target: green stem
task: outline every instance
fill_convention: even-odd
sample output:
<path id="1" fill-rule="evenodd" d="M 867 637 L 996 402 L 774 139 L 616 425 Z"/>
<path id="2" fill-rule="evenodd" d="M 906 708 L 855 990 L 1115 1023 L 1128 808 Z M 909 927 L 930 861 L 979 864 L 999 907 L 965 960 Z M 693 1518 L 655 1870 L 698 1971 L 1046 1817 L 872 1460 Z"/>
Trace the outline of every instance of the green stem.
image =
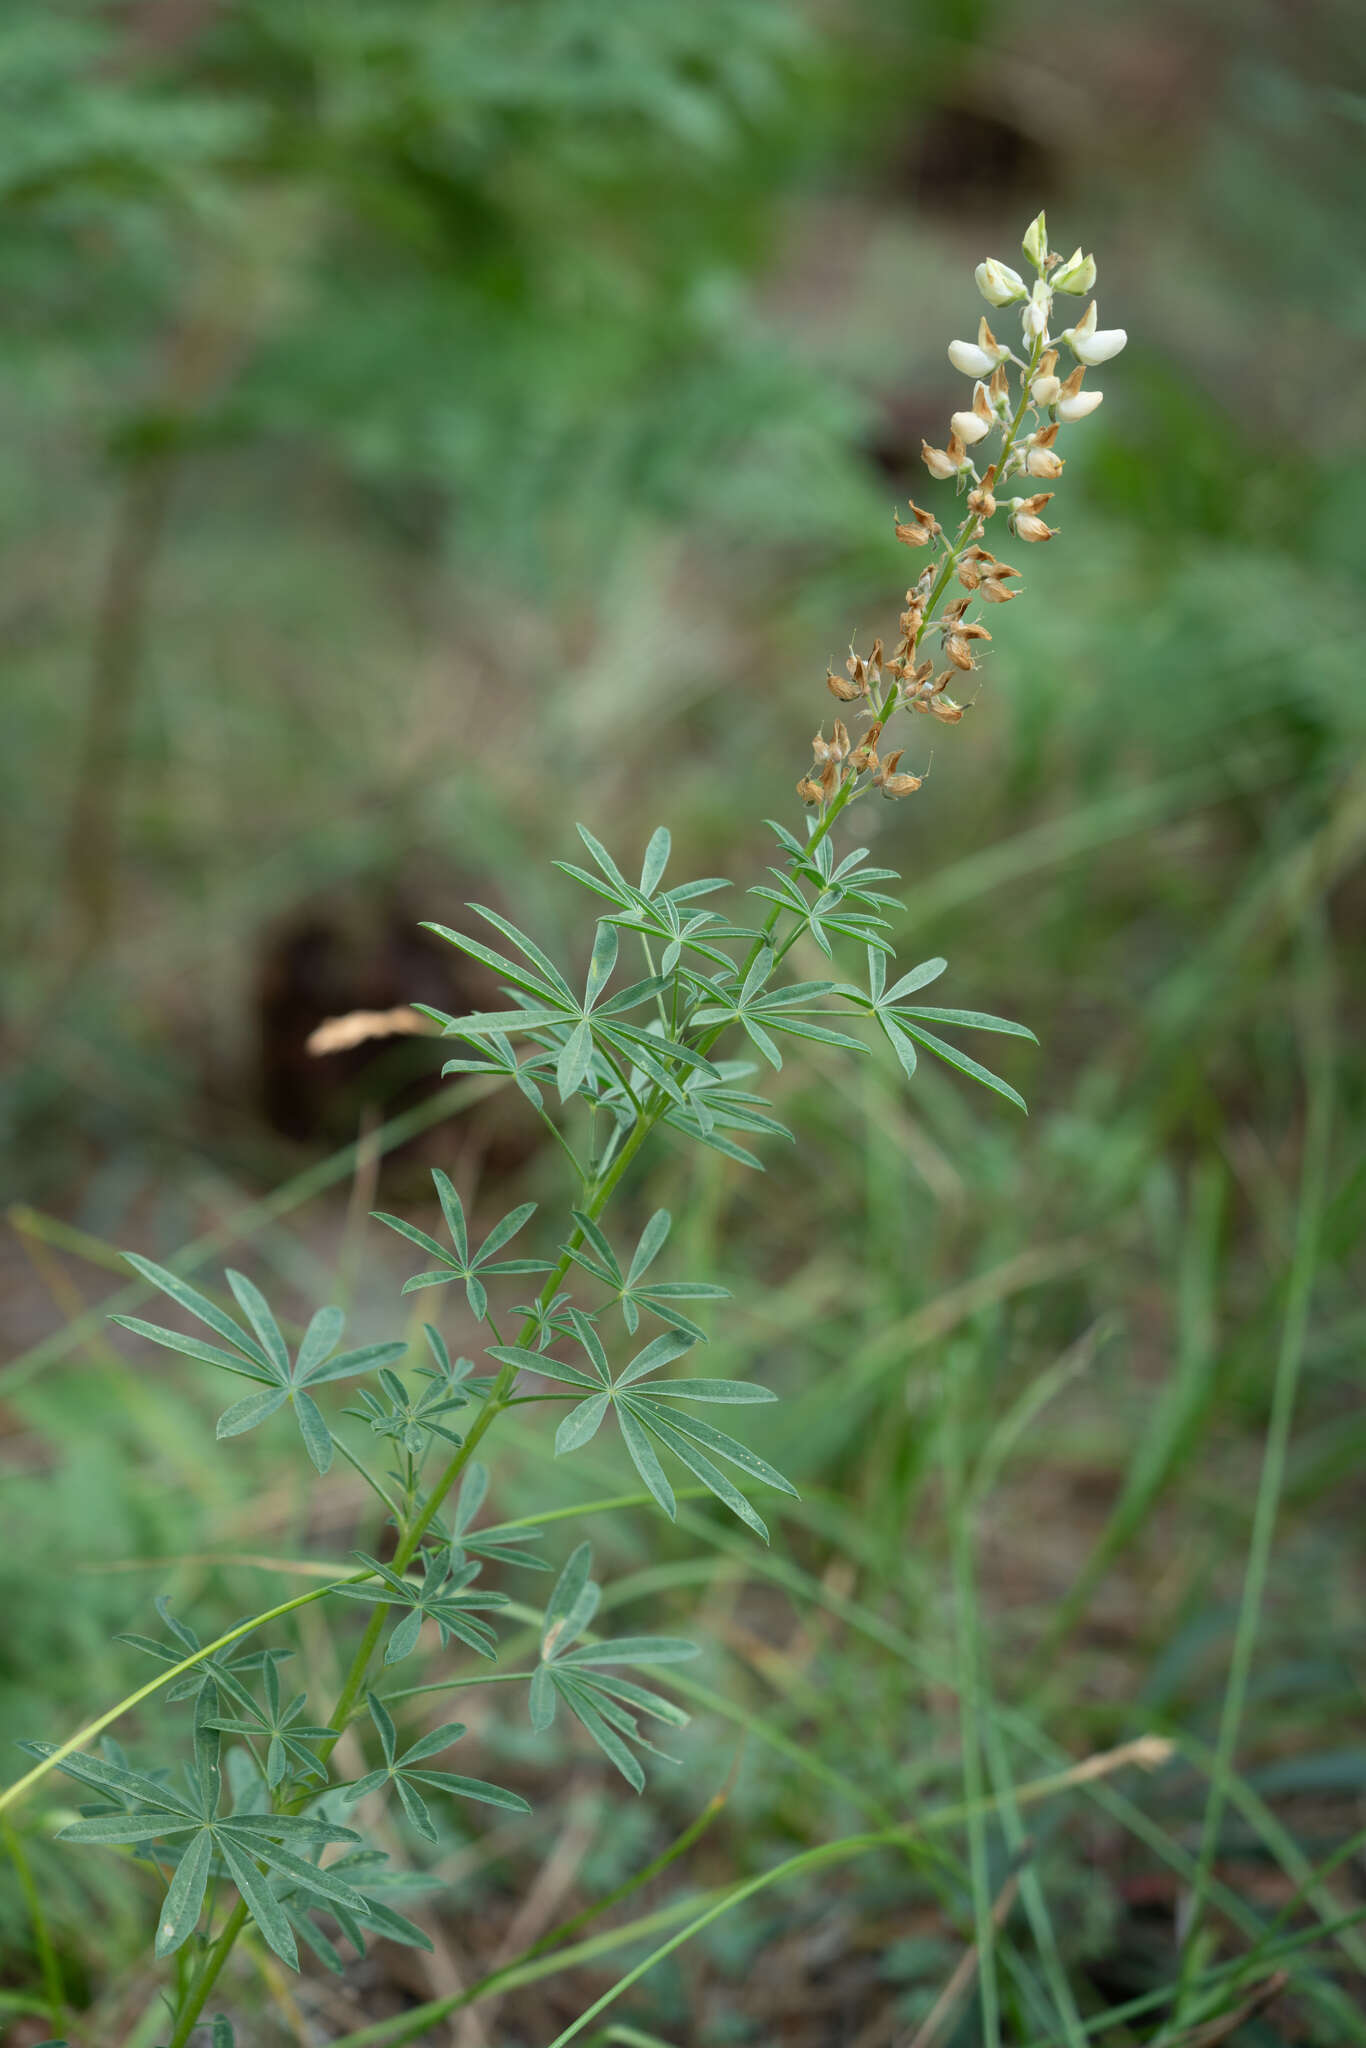
<path id="1" fill-rule="evenodd" d="M 197 2023 L 208 1996 L 217 1980 L 248 1917 L 247 1906 L 240 1899 L 202 1963 L 191 1984 L 167 2048 L 184 2048 Z"/>
<path id="2" fill-rule="evenodd" d="M 7 1819 L 3 1824 L 4 1845 L 14 1866 L 19 1886 L 29 1914 L 47 2002 L 50 2024 L 54 2035 L 63 2032 L 65 1996 L 59 1961 L 52 1942 L 41 1900 L 21 1839 L 11 1823 Z"/>
<path id="3" fill-rule="evenodd" d="M 1333 1107 L 1332 1052 L 1320 1044 L 1309 1057 L 1307 1120 L 1295 1243 L 1272 1395 L 1272 1406 L 1254 1512 L 1247 1566 L 1217 1739 L 1190 1917 L 1182 1952 L 1182 1986 L 1171 2021 L 1173 2028 L 1182 2024 L 1201 1931 L 1244 1708 L 1267 1581 L 1276 1520 L 1283 1485 L 1324 1211 Z"/>
<path id="4" fill-rule="evenodd" d="M 584 1944 L 533 1961 L 521 1956 L 463 1991 L 430 2002 L 407 2013 L 342 2037 L 332 2048 L 397 2048 L 417 2041 L 442 2020 L 498 1990 L 552 1974 L 631 1942 L 701 1906 L 706 1908 L 671 1941 L 655 1951 L 618 1983 L 551 2046 L 557 2048 L 657 1962 L 721 1915 L 759 1891 L 801 1872 L 846 1860 L 881 1847 L 901 1847 L 917 1836 L 962 1824 L 974 1811 L 994 1811 L 997 1801 L 987 1797 L 979 1808 L 960 1803 L 937 1809 L 920 1821 L 863 1833 L 809 1849 L 740 1884 L 678 1901 L 647 1919 L 608 1932 Z M 1067 1768 L 1016 1787 L 1017 1804 L 1032 1805 L 1080 1785 L 1077 1769 Z M 1123 1747 L 1110 1760 L 1114 1766 L 1129 1760 Z"/>
<path id="5" fill-rule="evenodd" d="M 351 1451 L 337 1433 L 329 1428 L 328 1433 L 334 1448 L 359 1475 L 386 1507 L 397 1522 L 401 1520 L 401 1514 L 397 1505 L 383 1485 Z"/>
<path id="6" fill-rule="evenodd" d="M 981 1699 L 981 1649 L 974 1552 L 975 1520 L 969 1506 L 963 1439 L 965 1416 L 969 1406 L 969 1355 L 966 1346 L 957 1345 L 951 1355 L 944 1422 L 946 1476 L 951 1504 L 955 1629 L 957 1647 L 961 1766 L 966 1803 L 975 1811 L 968 1824 L 970 1884 L 973 1908 L 982 2039 L 987 2048 L 1000 2048 L 1000 2013 L 995 1950 L 996 1925 L 993 1912 L 985 1814 L 979 1812 L 986 1786 L 980 1739 Z"/>
<path id="7" fill-rule="evenodd" d="M 478 1445 L 509 1402 L 518 1369 L 505 1364 L 462 1445 L 455 1451 L 429 1493 L 424 1506 L 402 1536 L 390 1568 L 401 1574 L 417 1553 L 429 1526 Z M 364 1687 L 367 1670 L 384 1625 L 385 1609 L 377 1607 L 357 1650 L 329 1724 L 343 1729 Z M 589 1200 L 586 1213 L 596 1221 L 630 1163 L 649 1134 L 651 1123 L 639 1120 L 618 1157 Z M 542 1309 L 553 1299 L 573 1262 L 567 1248 L 542 1287 L 538 1300 Z M 528 1317 L 518 1336 L 523 1345 L 535 1331 L 535 1318 Z M 576 1230 L 570 1242 L 575 1250 L 582 1241 L 582 1232 Z M 323 1747 L 320 1754 L 325 1762 L 336 1741 Z"/>
<path id="8" fill-rule="evenodd" d="M 192 1669 L 250 1633 L 276 1619 L 336 1592 L 340 1586 L 359 1583 L 374 1577 L 373 1571 L 361 1571 L 333 1580 L 252 1617 L 172 1665 L 85 1726 L 0 1793 L 0 1812 L 15 1804 L 38 1782 L 133 1708 Z"/>

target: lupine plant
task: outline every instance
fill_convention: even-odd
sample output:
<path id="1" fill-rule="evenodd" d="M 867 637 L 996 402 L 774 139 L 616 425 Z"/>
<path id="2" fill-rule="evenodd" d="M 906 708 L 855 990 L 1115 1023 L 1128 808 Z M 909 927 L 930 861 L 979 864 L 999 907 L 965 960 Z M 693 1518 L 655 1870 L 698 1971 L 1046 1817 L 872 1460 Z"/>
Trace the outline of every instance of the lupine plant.
<path id="1" fill-rule="evenodd" d="M 427 1018 L 458 1050 L 442 1071 L 510 1082 L 551 1135 L 570 1178 L 562 1219 L 547 1229 L 527 1202 L 480 1232 L 446 1174 L 434 1174 L 444 1237 L 391 1213 L 377 1217 L 422 1259 L 404 1288 L 440 1305 L 455 1287 L 481 1355 L 453 1356 L 437 1319 L 428 1322 L 420 1359 L 400 1339 L 341 1350 L 342 1311 L 320 1307 L 293 1352 L 268 1301 L 244 1274 L 227 1273 L 236 1314 L 140 1255 L 129 1264 L 189 1318 L 190 1331 L 119 1316 L 133 1333 L 250 1385 L 217 1422 L 220 1439 L 292 1421 L 318 1475 L 340 1455 L 362 1474 L 384 1511 L 386 1558 L 356 1553 L 356 1569 L 204 1642 L 160 1601 L 161 1636 L 123 1638 L 155 1667 L 147 1682 L 67 1742 L 28 1744 L 36 1762 L 0 1805 L 60 1769 L 88 1798 L 65 1839 L 132 1858 L 161 1897 L 153 1948 L 169 1964 L 166 2048 L 185 2048 L 202 2022 L 228 2048 L 229 2021 L 202 2016 L 247 1923 L 282 1963 L 297 1969 L 301 1947 L 336 1971 L 373 1936 L 426 1946 L 426 1936 L 394 1903 L 407 1887 L 373 1837 L 387 1803 L 425 1842 L 438 1838 L 431 1808 L 448 1802 L 529 1813 L 517 1793 L 445 1767 L 465 1728 L 428 1721 L 422 1696 L 447 1686 L 524 1682 L 531 1729 L 567 1721 L 639 1792 L 649 1723 L 677 1729 L 688 1717 L 671 1699 L 628 1674 L 689 1657 L 693 1644 L 660 1635 L 602 1639 L 589 1545 L 579 1542 L 554 1576 L 531 1671 L 500 1670 L 500 1633 L 513 1597 L 487 1579 L 547 1567 L 533 1526 L 485 1519 L 498 1420 L 516 1405 L 564 1404 L 545 1436 L 545 1455 L 569 1459 L 605 1431 L 616 1434 L 649 1502 L 673 1519 L 680 1480 L 769 1540 L 754 1494 L 795 1492 L 763 1454 L 707 1417 L 772 1401 L 769 1388 L 694 1370 L 721 1287 L 678 1275 L 669 1262 L 670 1215 L 657 1209 L 631 1245 L 609 1216 L 614 1194 L 661 1130 L 753 1170 L 786 1129 L 758 1084 L 799 1044 L 843 1060 L 888 1047 L 908 1080 L 926 1053 L 1023 1108 L 1020 1095 L 946 1033 L 1033 1035 L 990 1013 L 924 1002 L 947 962 L 896 963 L 888 934 L 898 874 L 861 847 L 838 848 L 835 827 L 868 796 L 900 801 L 925 782 L 903 762 L 925 731 L 958 723 L 989 632 L 974 609 L 1017 598 L 1021 573 L 986 545 L 1000 523 L 1027 546 L 1055 537 L 1044 516 L 1064 464 L 1057 442 L 1102 402 L 1084 375 L 1124 346 L 1123 330 L 1099 330 L 1094 302 L 1055 335 L 1055 299 L 1092 289 L 1094 259 L 1051 253 L 1041 213 L 1022 244 L 1035 281 L 992 259 L 975 274 L 993 315 L 1019 307 L 1023 339 L 1012 347 L 982 317 L 975 341 L 953 341 L 949 361 L 974 380 L 971 399 L 923 461 L 955 497 L 944 518 L 911 503 L 894 532 L 927 563 L 907 594 L 890 656 L 880 639 L 826 677 L 838 710 L 796 786 L 807 815 L 773 826 L 775 861 L 737 907 L 716 908 L 725 878 L 671 879 L 671 834 L 661 825 L 633 861 L 580 826 L 584 857 L 557 865 L 589 900 L 584 981 L 501 913 L 472 903 L 479 929 L 428 927 L 497 978 L 502 1007 Z M 328 1602 L 347 1664 L 335 1696 L 321 1702 L 287 1683 L 289 1648 L 266 1639 L 278 1621 L 310 1602 Z M 106 1730 L 152 1697 L 187 1718 L 142 1730 L 148 1760 L 133 1761 Z M 326 1388 L 353 1382 L 351 1417 L 369 1440 L 366 1456 L 328 1418 Z M 425 1640 L 440 1678 L 415 1687 L 401 1668 Z"/>

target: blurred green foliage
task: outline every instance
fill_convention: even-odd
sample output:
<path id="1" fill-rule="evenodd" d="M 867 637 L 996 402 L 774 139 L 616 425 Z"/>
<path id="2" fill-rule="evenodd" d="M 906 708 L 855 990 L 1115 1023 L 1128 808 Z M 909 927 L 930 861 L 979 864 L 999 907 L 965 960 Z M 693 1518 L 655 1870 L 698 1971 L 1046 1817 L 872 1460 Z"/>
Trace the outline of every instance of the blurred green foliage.
<path id="1" fill-rule="evenodd" d="M 700 1515 L 718 1563 L 702 1581 L 651 1520 L 604 1520 L 620 1600 L 670 1587 L 716 1622 L 715 1693 L 793 1748 L 749 1730 L 739 1785 L 700 1868 L 718 1882 L 860 1822 L 860 1798 L 904 1812 L 958 1790 L 962 1672 L 1017 1718 L 984 1768 L 1023 1777 L 1155 1725 L 1214 1740 L 1300 1209 L 1307 1073 L 1333 1094 L 1327 1189 L 1282 1537 L 1221 1870 L 1226 1951 L 1344 1836 L 1359 1796 L 1362 1126 L 1366 474 L 1360 464 L 1366 276 L 1357 217 L 1366 78 L 1350 8 L 888 6 L 461 4 L 12 5 L 0 27 L 0 242 L 8 299 L 0 465 L 5 744 L 0 750 L 10 1180 L 25 1198 L 160 1257 L 314 1155 L 262 1125 L 258 1038 L 281 931 L 323 916 L 350 932 L 363 1002 L 393 921 L 451 914 L 492 854 L 525 876 L 521 921 L 552 934 L 563 900 L 541 867 L 581 815 L 624 846 L 662 815 L 705 867 L 755 877 L 842 643 L 894 618 L 903 566 L 885 520 L 956 391 L 942 343 L 977 320 L 970 265 L 1012 244 L 1035 206 L 1101 257 L 1100 308 L 1133 339 L 1069 473 L 1061 539 L 1028 555 L 1026 597 L 1002 611 L 987 686 L 915 800 L 872 820 L 911 879 L 900 942 L 950 954 L 964 998 L 1027 1020 L 1044 1044 L 1006 1069 L 1034 1109 L 1025 1129 L 938 1077 L 782 1077 L 807 1169 L 751 1181 L 725 1168 L 639 1193 L 674 1210 L 692 1271 L 737 1283 L 753 1319 L 719 1364 L 785 1391 L 771 1452 L 805 1494 L 761 1564 Z M 260 1573 L 215 1563 L 109 1576 L 89 1564 L 264 1545 L 300 1511 L 257 1446 L 215 1460 L 198 1391 L 171 1373 L 149 1390 L 101 1337 L 11 1377 L 5 1733 L 117 1694 L 127 1667 L 109 1636 L 165 1585 L 206 1617 L 255 1605 Z M 837 1999 L 916 2025 L 972 1933 L 908 1904 L 906 1869 L 890 1862 L 761 1901 L 721 1926 L 698 1980 L 660 1973 L 642 2022 L 699 2042 L 763 2037 L 797 1984 L 813 2042 L 838 2038 L 807 1950 L 828 1935 Z M 1204 1798 L 1193 1763 L 1080 1818 L 1039 1811 L 1035 1864 L 1083 2010 L 1163 1982 Z M 128 1892 L 31 1843 L 74 1981 L 116 1997 Z M 379 1250 L 325 1203 L 274 1218 L 253 1253 L 303 1296 L 340 1254 L 362 1318 L 391 1280 Z M 1057 1393 L 974 1518 L 983 1640 L 965 1630 L 961 1545 L 945 1454 L 957 1426 L 972 1470 L 1001 1418 L 1058 1368 Z M 19 1352 L 105 1290 L 100 1267 L 23 1229 L 10 1242 Z M 598 1812 L 584 1883 L 591 1897 L 649 1859 L 691 1815 L 665 1792 L 651 1818 Z M 1363 2038 L 1329 1971 L 1249 2040 Z M 527 1875 L 515 1850 L 480 1865 L 451 1844 L 457 1903 L 502 1925 Z M 1020 1932 L 1003 1959 L 1011 2039 L 1044 2034 L 1049 1988 Z M 378 1062 L 315 1127 L 315 1147 L 413 1079 Z M 694 1771 L 724 1781 L 739 1731 L 708 1709 L 688 1737 Z M 109 887 L 83 903 L 82 789 Z M 22 1909 L 6 1895 L 7 1983 L 28 1982 Z M 321 1556 L 350 1544 L 354 1502 L 313 1526 Z M 522 1736 L 482 1732 L 501 1765 Z M 501 1168 L 536 1193 L 539 1162 Z"/>

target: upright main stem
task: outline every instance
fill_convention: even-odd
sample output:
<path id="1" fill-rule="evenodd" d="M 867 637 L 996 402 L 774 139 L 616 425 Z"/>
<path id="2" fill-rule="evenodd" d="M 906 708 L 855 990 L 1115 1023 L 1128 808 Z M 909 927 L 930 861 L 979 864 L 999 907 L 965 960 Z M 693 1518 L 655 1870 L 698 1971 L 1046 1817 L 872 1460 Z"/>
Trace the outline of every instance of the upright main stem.
<path id="1" fill-rule="evenodd" d="M 516 1367 L 504 1365 L 469 1431 L 437 1479 L 421 1509 L 401 1535 L 391 1567 L 400 1574 L 413 1561 L 434 1518 L 478 1446 L 508 1404 L 517 1375 Z M 184 2047 L 249 1915 L 240 1900 L 192 1982 L 168 2048 Z M 326 1763 L 362 1696 L 371 1661 L 384 1627 L 385 1609 L 377 1604 L 358 1646 L 328 1723 L 340 1733 L 319 1748 L 320 1759 Z M 638 1120 L 625 1144 L 586 1202 L 586 1213 L 594 1222 L 603 1213 L 623 1175 L 649 1135 L 657 1116 L 651 1113 Z M 544 1309 L 552 1299 L 573 1263 L 567 1248 L 541 1289 L 537 1305 Z M 528 1317 L 519 1334 L 519 1342 L 526 1343 L 535 1332 L 536 1318 Z M 576 1229 L 569 1243 L 573 1250 L 583 1241 L 583 1231 Z"/>

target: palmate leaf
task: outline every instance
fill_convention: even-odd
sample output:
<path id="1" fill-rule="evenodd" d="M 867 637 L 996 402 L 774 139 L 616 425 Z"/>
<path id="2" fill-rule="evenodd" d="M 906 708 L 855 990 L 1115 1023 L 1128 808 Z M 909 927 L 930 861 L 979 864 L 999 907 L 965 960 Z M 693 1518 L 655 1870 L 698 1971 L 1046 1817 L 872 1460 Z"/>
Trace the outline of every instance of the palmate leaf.
<path id="1" fill-rule="evenodd" d="M 285 1877 L 309 1897 L 331 1905 L 365 1908 L 365 1899 L 331 1871 L 301 1859 L 287 1843 L 311 1850 L 332 1842 L 358 1843 L 354 1832 L 314 1816 L 218 1811 L 221 1788 L 218 1758 L 221 1737 L 210 1714 L 206 1690 L 196 1704 L 194 1797 L 186 1797 L 144 1775 L 82 1752 L 63 1759 L 58 1769 L 118 1801 L 137 1800 L 141 1808 L 88 1816 L 60 1831 L 58 1839 L 107 1844 L 165 1841 L 177 1846 L 175 1871 L 167 1891 L 156 1936 L 156 1954 L 163 1959 L 180 1949 L 195 1933 L 216 1859 L 224 1866 L 266 1941 L 291 1967 L 297 1967 L 297 1952 L 289 1926 L 262 1868 Z M 54 1744 L 23 1744 L 34 1755 L 51 1756 Z"/>
<path id="2" fill-rule="evenodd" d="M 580 1245 L 565 1244 L 561 1251 L 613 1292 L 629 1333 L 635 1335 L 643 1308 L 697 1341 L 705 1341 L 705 1332 L 672 1304 L 681 1300 L 717 1300 L 730 1298 L 729 1290 L 705 1282 L 647 1282 L 645 1276 L 667 1239 L 672 1222 L 668 1211 L 660 1209 L 647 1221 L 625 1274 L 601 1227 L 583 1211 L 570 1211 L 583 1241 Z"/>
<path id="3" fill-rule="evenodd" d="M 763 944 L 741 983 L 717 979 L 722 985 L 697 983 L 703 999 L 691 1016 L 691 1024 L 704 1028 L 738 1022 L 770 1067 L 781 1070 L 782 1056 L 771 1033 L 778 1032 L 813 1040 L 861 1053 L 867 1050 L 862 1042 L 829 1026 L 810 1021 L 817 999 L 836 992 L 834 983 L 819 981 L 803 982 L 768 991 L 766 985 L 775 969 L 776 958 L 771 944 Z"/>
<path id="4" fill-rule="evenodd" d="M 336 1587 L 337 1594 L 366 1603 L 407 1608 L 389 1638 L 384 1657 L 385 1666 L 402 1660 L 416 1647 L 424 1619 L 435 1621 L 443 1647 L 453 1635 L 484 1657 L 493 1660 L 497 1638 L 493 1628 L 478 1618 L 479 1610 L 498 1610 L 508 1605 L 507 1596 L 490 1590 L 471 1594 L 464 1590 L 482 1569 L 475 1559 L 453 1569 L 450 1548 L 439 1551 L 425 1548 L 417 1555 L 418 1576 L 401 1576 L 364 1552 L 354 1553 L 380 1583 L 364 1582 Z"/>
<path id="5" fill-rule="evenodd" d="M 161 1345 L 253 1380 L 265 1390 L 233 1404 L 219 1419 L 215 1431 L 220 1440 L 247 1433 L 287 1404 L 292 1408 L 305 1449 L 319 1474 L 329 1471 L 334 1450 L 330 1432 L 308 1388 L 363 1373 L 396 1362 L 408 1349 L 402 1340 L 373 1344 L 333 1356 L 346 1322 L 342 1309 L 330 1305 L 313 1315 L 293 1361 L 272 1309 L 258 1288 L 242 1273 L 227 1268 L 227 1281 L 252 1330 L 250 1335 L 231 1317 L 168 1270 L 134 1254 L 124 1254 L 136 1271 L 234 1347 L 232 1351 L 134 1317 L 114 1315 L 112 1321 Z"/>
<path id="6" fill-rule="evenodd" d="M 644 1385 L 654 1374 L 692 1349 L 695 1339 L 685 1331 L 668 1330 L 651 1341 L 612 1378 L 601 1340 L 586 1317 L 573 1309 L 569 1312 L 592 1369 L 586 1373 L 539 1354 L 519 1355 L 513 1347 L 502 1347 L 493 1354 L 584 1389 L 586 1397 L 571 1409 L 559 1425 L 555 1440 L 556 1455 L 569 1455 L 593 1439 L 611 1407 L 615 1409 L 626 1450 L 647 1490 L 670 1519 L 676 1518 L 676 1497 L 650 1438 L 669 1449 L 731 1511 L 766 1542 L 767 1527 L 749 1501 L 713 1461 L 719 1456 L 752 1479 L 795 1497 L 796 1489 L 764 1459 L 734 1438 L 679 1409 L 685 1403 L 744 1405 L 767 1403 L 777 1397 L 756 1383 L 713 1379 L 673 1380 Z"/>
<path id="7" fill-rule="evenodd" d="M 415 1275 L 404 1284 L 403 1293 L 463 1279 L 470 1311 L 481 1320 L 487 1313 L 488 1300 L 485 1282 L 491 1277 L 540 1273 L 551 1270 L 547 1261 L 532 1259 L 497 1260 L 494 1255 L 521 1230 L 536 1211 L 536 1203 L 524 1203 L 499 1220 L 478 1249 L 471 1254 L 466 1216 L 458 1193 L 448 1176 L 436 1168 L 431 1175 L 451 1239 L 451 1250 L 416 1226 L 386 1212 L 371 1212 L 373 1217 L 440 1262 L 438 1269 Z"/>
<path id="8" fill-rule="evenodd" d="M 591 1578 L 592 1545 L 583 1542 L 571 1554 L 554 1587 L 543 1616 L 540 1663 L 532 1681 L 528 1705 L 533 1728 L 540 1732 L 552 1725 L 560 1699 L 607 1758 L 637 1792 L 644 1790 L 644 1772 L 630 1744 L 663 1756 L 641 1733 L 634 1714 L 639 1711 L 676 1727 L 686 1726 L 688 1715 L 668 1699 L 622 1678 L 615 1667 L 673 1663 L 695 1655 L 697 1646 L 677 1638 L 631 1637 L 574 1646 L 590 1625 L 597 1608 L 600 1590 Z"/>
<path id="9" fill-rule="evenodd" d="M 985 1066 L 926 1028 L 927 1023 L 940 1023 L 1020 1037 L 1036 1043 L 1035 1034 L 1024 1026 L 984 1012 L 915 1005 L 905 1000 L 944 973 L 947 963 L 941 956 L 923 962 L 898 979 L 891 988 L 886 988 L 886 963 L 880 952 L 868 949 L 868 991 L 846 984 L 834 991 L 847 1002 L 875 1018 L 908 1077 L 915 1073 L 919 1046 L 1027 1112 L 1027 1104 L 1019 1092 Z"/>
<path id="10" fill-rule="evenodd" d="M 385 1765 L 347 1787 L 342 1800 L 347 1806 L 392 1784 L 413 1827 L 429 1841 L 435 1843 L 439 1835 L 419 1787 L 522 1813 L 531 1813 L 530 1805 L 517 1794 L 483 1780 L 418 1767 L 427 1759 L 440 1753 L 465 1736 L 465 1725 L 451 1722 L 427 1733 L 399 1755 L 395 1726 L 383 1701 L 370 1692 L 366 1702 L 380 1738 Z"/>

